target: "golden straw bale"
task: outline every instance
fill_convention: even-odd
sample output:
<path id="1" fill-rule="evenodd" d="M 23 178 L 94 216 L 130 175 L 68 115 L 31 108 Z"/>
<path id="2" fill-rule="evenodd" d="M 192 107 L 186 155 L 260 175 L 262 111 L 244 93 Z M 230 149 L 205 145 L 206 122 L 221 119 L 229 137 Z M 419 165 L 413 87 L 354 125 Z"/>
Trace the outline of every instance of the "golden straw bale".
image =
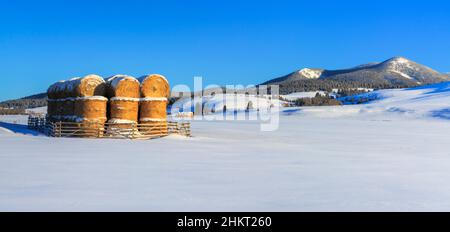
<path id="1" fill-rule="evenodd" d="M 154 74 L 150 75 L 144 76 L 138 79 L 141 83 L 141 96 L 145 98 L 158 97 L 169 97 L 170 92 L 170 88 L 169 84 L 167 80 L 164 76 L 157 74 Z"/>
<path id="2" fill-rule="evenodd" d="M 107 119 L 106 115 L 107 105 L 107 98 L 99 96 L 94 96 L 92 97 L 80 97 L 75 99 L 74 113 L 76 116 L 76 120 L 79 129 L 76 135 L 82 137 L 102 137 L 104 134 L 104 125 Z"/>
<path id="3" fill-rule="evenodd" d="M 167 135 L 168 131 L 167 124 L 167 98 L 145 98 L 141 99 L 140 106 L 140 116 L 139 121 L 141 125 L 140 130 L 143 133 L 147 135 Z"/>
<path id="4" fill-rule="evenodd" d="M 74 113 L 77 117 L 81 119 L 102 121 L 106 121 L 107 119 L 106 115 L 107 103 L 107 98 L 99 96 L 95 96 L 91 97 L 80 97 L 75 99 L 74 109 Z"/>
<path id="5" fill-rule="evenodd" d="M 148 98 L 145 98 L 141 100 L 140 105 L 140 121 L 145 121 L 146 119 L 150 120 L 152 119 L 165 120 L 167 117 L 167 109 L 166 111 L 167 105 L 167 100 L 159 99 L 152 100 Z"/>
<path id="6" fill-rule="evenodd" d="M 69 88 L 73 88 L 76 97 L 86 97 L 101 96 L 105 96 L 105 90 L 106 84 L 104 80 L 104 79 L 97 75 L 88 75 L 82 78 L 74 80 L 70 85 L 74 85 Z"/>
<path id="7" fill-rule="evenodd" d="M 135 99 L 131 98 L 127 100 L 119 99 L 121 100 L 115 100 L 113 97 L 110 103 L 110 118 L 108 122 L 109 124 L 107 130 L 107 134 L 112 135 L 120 134 L 125 133 L 125 134 L 136 133 L 137 131 L 136 124 L 137 126 L 139 103 L 139 99 Z"/>
<path id="8" fill-rule="evenodd" d="M 140 98 L 140 85 L 139 81 L 135 78 L 131 76 L 123 75 L 116 75 L 107 79 L 107 92 L 108 97 L 117 97 L 136 98 Z"/>
<path id="9" fill-rule="evenodd" d="M 119 100 L 115 99 L 111 99 L 110 104 L 110 119 L 115 121 L 118 122 L 118 120 L 122 120 L 125 122 L 137 122 L 138 120 L 139 99 L 132 100 L 132 99 L 125 100 L 121 99 Z"/>

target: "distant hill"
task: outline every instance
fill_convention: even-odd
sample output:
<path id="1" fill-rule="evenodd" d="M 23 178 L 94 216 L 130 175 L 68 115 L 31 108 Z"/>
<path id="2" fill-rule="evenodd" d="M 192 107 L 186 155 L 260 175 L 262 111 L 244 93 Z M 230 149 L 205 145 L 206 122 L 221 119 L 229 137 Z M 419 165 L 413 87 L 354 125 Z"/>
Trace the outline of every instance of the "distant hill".
<path id="1" fill-rule="evenodd" d="M 295 92 L 314 91 L 320 90 L 327 91 L 337 88 L 341 89 L 358 88 L 362 87 L 378 89 L 393 88 L 403 88 L 450 81 L 450 75 L 440 73 L 426 66 L 417 63 L 402 57 L 395 57 L 383 62 L 377 63 L 372 63 L 360 65 L 353 68 L 338 70 L 329 70 L 317 68 L 305 68 L 281 77 L 268 81 L 262 84 L 276 84 L 280 86 L 280 93 L 287 94 Z"/>
<path id="2" fill-rule="evenodd" d="M 0 102 L 0 108 L 17 109 L 27 109 L 31 108 L 42 107 L 47 105 L 47 94 L 45 93 L 41 93 L 39 94 L 33 95 L 18 99 L 14 100 L 10 100 L 2 102 Z"/>

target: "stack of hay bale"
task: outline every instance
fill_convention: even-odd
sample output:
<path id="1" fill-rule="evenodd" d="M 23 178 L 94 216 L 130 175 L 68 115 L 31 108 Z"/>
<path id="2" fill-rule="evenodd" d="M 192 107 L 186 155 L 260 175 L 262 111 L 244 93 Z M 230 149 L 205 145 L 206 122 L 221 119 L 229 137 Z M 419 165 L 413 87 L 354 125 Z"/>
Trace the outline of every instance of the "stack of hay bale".
<path id="1" fill-rule="evenodd" d="M 76 77 L 64 82 L 64 84 L 62 94 L 63 99 L 61 104 L 62 110 L 61 109 L 62 115 L 62 121 L 69 122 L 76 120 L 75 111 L 75 95 L 73 87 L 74 85 L 80 78 Z"/>
<path id="2" fill-rule="evenodd" d="M 103 136 L 103 132 L 105 128 L 105 124 L 108 119 L 108 130 L 123 132 L 129 129 L 133 129 L 133 134 L 137 133 L 137 127 L 138 121 L 141 125 L 139 130 L 143 135 L 162 136 L 168 134 L 167 125 L 167 105 L 170 92 L 170 87 L 167 79 L 162 76 L 157 74 L 143 76 L 138 80 L 133 77 L 125 75 L 116 75 L 110 78 L 106 82 L 102 77 L 95 75 L 88 75 L 82 78 L 74 78 L 67 81 L 60 81 L 50 86 L 47 91 L 48 97 L 48 119 L 53 122 L 72 122 L 78 129 L 75 135 L 85 137 L 96 137 Z M 110 102 L 108 111 L 108 97 Z"/>
<path id="3" fill-rule="evenodd" d="M 105 96 L 106 83 L 102 77 L 95 75 L 88 75 L 84 77 L 77 79 L 70 84 L 73 86 L 69 87 L 73 90 L 75 96 L 74 113 L 76 117 L 75 122 L 79 123 L 79 128 L 84 128 L 87 130 L 79 135 L 90 136 L 95 136 L 97 132 L 91 132 L 99 128 L 104 128 L 104 124 L 107 119 L 107 104 L 108 100 Z M 102 133 L 101 129 L 99 133 Z"/>
<path id="4" fill-rule="evenodd" d="M 127 131 L 127 129 L 133 130 L 137 130 L 136 126 L 138 122 L 138 116 L 140 93 L 140 85 L 139 81 L 135 78 L 131 76 L 123 75 L 116 75 L 107 79 L 107 95 L 110 101 L 109 106 L 109 114 L 110 116 L 108 121 L 109 125 L 107 132 L 112 135 L 118 131 L 126 133 L 130 132 L 131 134 L 138 131 Z"/>
<path id="5" fill-rule="evenodd" d="M 146 126 L 140 128 L 145 133 L 150 133 L 155 135 L 159 135 L 163 136 L 168 134 L 167 123 L 167 107 L 168 99 L 170 92 L 170 87 L 168 82 L 166 78 L 161 75 L 153 74 L 154 75 L 149 75 L 139 78 L 141 85 L 141 94 L 142 98 L 140 104 L 140 108 L 139 119 L 139 123 Z"/>
<path id="6" fill-rule="evenodd" d="M 47 117 L 49 121 L 56 121 L 60 120 L 60 113 L 59 111 L 63 105 L 59 104 L 60 98 L 60 90 L 65 81 L 60 81 L 53 84 L 48 88 L 47 92 L 48 100 L 47 113 Z"/>
<path id="7" fill-rule="evenodd" d="M 48 119 L 51 121 L 58 121 L 69 122 L 75 120 L 74 113 L 74 95 L 72 87 L 74 82 L 79 78 L 74 78 L 67 81 L 60 81 L 50 86 L 47 91 L 48 99 Z"/>

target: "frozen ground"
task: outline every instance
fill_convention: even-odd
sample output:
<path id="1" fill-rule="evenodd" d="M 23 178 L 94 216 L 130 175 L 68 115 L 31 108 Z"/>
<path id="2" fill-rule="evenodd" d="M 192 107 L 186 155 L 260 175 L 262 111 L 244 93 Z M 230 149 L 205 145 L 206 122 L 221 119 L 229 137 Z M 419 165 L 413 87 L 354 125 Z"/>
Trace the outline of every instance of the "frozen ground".
<path id="1" fill-rule="evenodd" d="M 450 205 L 450 83 L 410 90 L 389 90 L 378 92 L 383 100 L 364 105 L 337 107 L 318 107 L 285 109 L 280 118 L 280 129 L 274 132 L 259 132 L 259 122 L 243 121 L 193 121 L 193 138 L 184 138 L 175 136 L 147 141 L 71 139 L 58 139 L 41 136 L 11 122 L 25 120 L 15 116 L 1 117 L 0 129 L 0 211 L 7 211 L 362 211 L 450 211 Z"/>

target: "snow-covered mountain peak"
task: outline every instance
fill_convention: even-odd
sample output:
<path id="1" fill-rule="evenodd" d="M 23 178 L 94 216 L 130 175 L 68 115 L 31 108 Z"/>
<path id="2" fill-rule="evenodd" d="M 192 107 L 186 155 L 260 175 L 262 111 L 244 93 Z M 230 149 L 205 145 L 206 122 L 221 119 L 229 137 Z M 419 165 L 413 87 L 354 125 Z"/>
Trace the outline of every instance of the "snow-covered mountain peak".
<path id="1" fill-rule="evenodd" d="M 412 61 L 411 61 L 406 58 L 398 56 L 399 57 L 394 57 L 387 61 L 392 62 L 393 62 L 401 64 L 412 63 Z"/>
<path id="2" fill-rule="evenodd" d="M 323 71 L 324 70 L 314 69 L 304 68 L 297 72 L 301 75 L 308 79 L 318 79 L 322 75 Z"/>
<path id="3" fill-rule="evenodd" d="M 409 69 L 416 70 L 417 68 L 417 64 L 405 58 L 401 57 L 395 57 L 391 59 L 390 59 L 385 62 L 390 70 L 399 71 L 403 69 Z"/>

